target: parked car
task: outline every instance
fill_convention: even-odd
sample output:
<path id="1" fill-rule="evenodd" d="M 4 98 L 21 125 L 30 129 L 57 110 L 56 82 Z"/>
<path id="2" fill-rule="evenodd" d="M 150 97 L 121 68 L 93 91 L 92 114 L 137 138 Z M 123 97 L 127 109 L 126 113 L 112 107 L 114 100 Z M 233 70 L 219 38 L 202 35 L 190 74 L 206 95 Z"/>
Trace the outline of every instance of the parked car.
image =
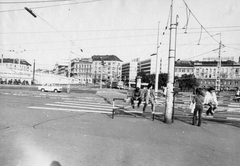
<path id="1" fill-rule="evenodd" d="M 50 91 L 57 93 L 57 92 L 61 92 L 63 88 L 60 86 L 59 85 L 46 83 L 47 84 L 44 84 L 40 86 L 38 86 L 38 90 L 43 91 L 41 92 Z"/>

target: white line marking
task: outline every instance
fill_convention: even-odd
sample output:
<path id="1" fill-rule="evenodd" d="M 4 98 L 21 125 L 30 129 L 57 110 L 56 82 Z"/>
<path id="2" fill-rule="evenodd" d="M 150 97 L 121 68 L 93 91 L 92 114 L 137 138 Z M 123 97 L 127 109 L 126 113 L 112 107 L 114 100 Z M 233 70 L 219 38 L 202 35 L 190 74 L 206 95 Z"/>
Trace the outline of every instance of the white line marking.
<path id="1" fill-rule="evenodd" d="M 240 118 L 228 117 L 226 118 L 229 120 L 233 120 L 240 121 Z"/>
<path id="2" fill-rule="evenodd" d="M 54 102 L 57 104 L 63 105 L 76 106 L 80 106 L 78 107 L 84 106 L 93 107 L 93 106 L 97 108 L 100 108 L 98 107 L 103 108 L 112 108 L 112 105 L 108 105 L 104 104 L 105 105 L 100 104 L 96 104 L 84 103 L 67 103 L 63 102 L 65 103 L 59 102 Z"/>
<path id="3" fill-rule="evenodd" d="M 55 94 L 39 94 L 42 96 L 56 96 L 56 97 L 60 96 L 69 97 L 69 95 L 63 95 L 57 94 L 59 95 Z"/>
<path id="4" fill-rule="evenodd" d="M 49 110 L 64 111 L 69 111 L 80 112 L 84 112 L 99 113 L 113 113 L 110 111 L 98 111 L 86 110 L 72 109 L 57 108 L 43 107 L 29 107 L 27 108 L 34 109 L 40 109 Z"/>
<path id="5" fill-rule="evenodd" d="M 66 107 L 76 108 L 83 109 L 88 109 L 103 110 L 107 110 L 111 111 L 113 109 L 110 107 L 100 108 L 88 106 L 89 107 L 85 107 L 73 106 L 68 105 L 56 104 L 44 104 L 50 106 Z"/>
<path id="6" fill-rule="evenodd" d="M 132 113 L 144 113 L 142 111 L 138 111 L 134 110 L 126 111 L 126 110 L 123 112 Z"/>
<path id="7" fill-rule="evenodd" d="M 64 101 L 64 103 L 68 103 L 79 104 L 77 103 L 82 104 L 95 104 L 95 105 L 97 104 L 102 105 L 109 106 L 112 104 L 102 103 L 104 104 L 92 101 L 91 102 L 79 101 Z M 60 103 L 62 103 L 61 101 Z"/>

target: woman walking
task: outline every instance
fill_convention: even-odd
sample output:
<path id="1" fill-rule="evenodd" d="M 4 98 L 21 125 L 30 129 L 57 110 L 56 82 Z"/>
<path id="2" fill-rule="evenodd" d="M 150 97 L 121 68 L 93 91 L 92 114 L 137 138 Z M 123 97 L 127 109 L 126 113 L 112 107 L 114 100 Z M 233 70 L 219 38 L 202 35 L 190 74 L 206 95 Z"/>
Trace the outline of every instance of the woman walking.
<path id="1" fill-rule="evenodd" d="M 198 126 L 201 126 L 202 118 L 203 107 L 204 95 L 200 88 L 197 88 L 196 91 L 194 98 L 193 96 L 193 101 L 191 102 L 196 103 L 195 106 L 194 112 L 193 113 L 193 117 L 192 124 L 195 125 L 197 124 Z M 198 124 L 197 123 L 197 114 L 198 116 Z"/>
<path id="2" fill-rule="evenodd" d="M 143 100 L 145 101 L 143 109 L 143 112 L 145 112 L 146 106 L 150 103 L 151 105 L 151 109 L 153 114 L 155 112 L 155 108 L 156 104 L 155 99 L 155 94 L 153 90 L 153 84 L 151 83 L 149 83 L 147 87 L 147 89 L 144 93 L 144 95 Z"/>

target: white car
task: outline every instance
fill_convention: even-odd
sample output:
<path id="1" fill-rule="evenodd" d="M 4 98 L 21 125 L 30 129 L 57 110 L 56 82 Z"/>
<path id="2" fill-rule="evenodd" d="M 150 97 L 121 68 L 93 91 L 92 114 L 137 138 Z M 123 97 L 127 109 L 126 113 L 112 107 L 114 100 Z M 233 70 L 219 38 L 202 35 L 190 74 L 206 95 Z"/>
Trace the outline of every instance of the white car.
<path id="1" fill-rule="evenodd" d="M 48 84 L 44 84 L 40 86 L 38 86 L 38 90 L 43 91 L 41 92 L 50 91 L 57 93 L 57 92 L 61 92 L 63 88 L 62 87 L 55 84 L 51 84 L 47 83 Z"/>

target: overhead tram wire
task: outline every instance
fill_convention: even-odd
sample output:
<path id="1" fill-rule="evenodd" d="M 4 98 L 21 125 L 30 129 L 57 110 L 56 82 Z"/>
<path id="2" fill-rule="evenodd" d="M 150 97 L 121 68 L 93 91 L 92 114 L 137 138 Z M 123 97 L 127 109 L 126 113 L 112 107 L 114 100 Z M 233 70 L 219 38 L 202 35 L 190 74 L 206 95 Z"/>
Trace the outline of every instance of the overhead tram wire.
<path id="1" fill-rule="evenodd" d="M 48 8 L 52 7 L 65 6 L 77 4 L 86 3 L 90 3 L 99 1 L 103 1 L 101 0 L 88 0 L 81 2 L 77 2 L 65 4 L 52 5 L 44 6 L 37 7 L 33 7 L 30 9 L 35 9 Z M 11 10 L 4 10 L 0 11 L 0 13 L 9 12 L 19 11 L 23 11 L 26 9 L 15 9 Z"/>
<path id="2" fill-rule="evenodd" d="M 65 2 L 78 1 L 76 0 L 52 0 L 42 1 L 44 0 L 37 1 L 33 0 L 35 1 L 10 1 L 6 2 L 8 1 L 2 2 L 0 2 L 0 4 L 23 4 L 38 3 L 48 3 L 61 2 Z"/>
<path id="3" fill-rule="evenodd" d="M 220 42 L 216 40 L 206 29 L 200 22 L 192 12 L 185 1 L 186 0 L 183 0 L 183 1 L 185 5 L 188 9 L 191 14 L 199 24 L 201 27 L 201 28 L 205 30 L 205 32 L 206 32 L 210 35 L 208 36 L 212 36 L 210 37 L 218 43 Z"/>
<path id="4" fill-rule="evenodd" d="M 74 40 L 71 40 L 66 36 L 59 31 L 59 30 L 54 27 L 39 15 L 38 14 L 37 15 L 35 11 L 34 15 L 35 14 L 41 19 L 46 23 L 60 34 L 66 39 L 69 41 L 71 41 L 69 42 L 73 45 L 75 45 L 77 44 L 72 41 Z M 82 48 L 81 48 L 77 46 L 81 52 L 83 52 Z"/>
<path id="5" fill-rule="evenodd" d="M 143 29 L 139 28 L 141 29 L 110 29 L 96 30 L 98 29 L 94 30 L 75 30 L 59 31 L 62 32 L 70 33 L 83 32 L 104 32 L 104 31 L 108 32 L 111 31 L 109 32 L 120 31 L 156 31 L 156 28 L 149 28 Z M 217 31 L 218 33 L 221 32 L 236 31 L 240 31 L 240 29 L 234 29 L 235 28 L 240 28 L 240 26 L 224 26 L 222 27 L 208 27 L 208 29 L 215 29 L 222 28 L 220 29 L 227 28 L 228 28 L 227 30 Z M 31 33 L 55 33 L 55 31 L 48 31 L 38 32 L 40 31 L 32 32 L 26 32 L 22 31 L 24 32 L 9 32 L 1 33 L 0 31 L 0 34 L 19 34 L 24 33 L 22 34 L 26 33 L 28 34 Z M 202 29 L 200 28 L 188 28 L 188 30 L 193 29 Z M 197 32 L 189 32 L 192 33 L 200 33 L 196 31 Z M 230 28 L 234 28 L 232 29 L 228 29 Z M 209 32 L 213 32 L 215 31 L 211 31 Z M 181 34 L 180 32 L 179 34 Z"/>

